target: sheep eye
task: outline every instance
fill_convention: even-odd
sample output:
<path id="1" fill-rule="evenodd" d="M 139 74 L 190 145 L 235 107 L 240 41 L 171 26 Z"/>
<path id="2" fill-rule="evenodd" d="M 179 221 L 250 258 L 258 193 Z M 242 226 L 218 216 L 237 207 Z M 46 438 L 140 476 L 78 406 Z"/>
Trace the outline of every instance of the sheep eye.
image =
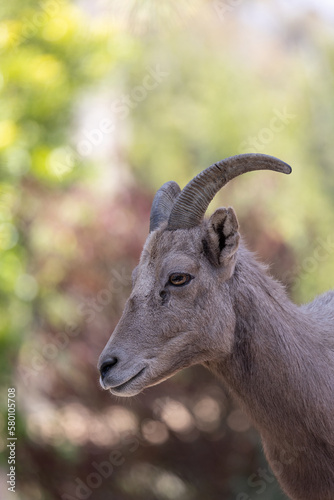
<path id="1" fill-rule="evenodd" d="M 190 282 L 192 278 L 192 276 L 188 274 L 182 273 L 174 273 L 170 275 L 169 279 L 169 283 L 173 285 L 174 286 L 181 286 L 186 284 Z"/>

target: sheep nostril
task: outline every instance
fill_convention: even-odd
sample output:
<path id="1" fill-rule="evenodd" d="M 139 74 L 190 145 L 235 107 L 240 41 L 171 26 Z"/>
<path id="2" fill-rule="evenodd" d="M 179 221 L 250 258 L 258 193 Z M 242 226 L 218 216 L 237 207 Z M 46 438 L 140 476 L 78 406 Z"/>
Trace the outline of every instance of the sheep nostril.
<path id="1" fill-rule="evenodd" d="M 101 375 L 102 379 L 104 379 L 112 367 L 117 364 L 119 358 L 113 357 L 107 360 L 101 365 L 100 370 Z"/>

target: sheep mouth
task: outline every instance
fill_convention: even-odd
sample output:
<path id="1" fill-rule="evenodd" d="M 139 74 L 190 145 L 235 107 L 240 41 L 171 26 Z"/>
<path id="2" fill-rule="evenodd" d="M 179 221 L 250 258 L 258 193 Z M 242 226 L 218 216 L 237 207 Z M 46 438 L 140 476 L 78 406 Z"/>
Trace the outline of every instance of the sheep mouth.
<path id="1" fill-rule="evenodd" d="M 125 382 L 117 386 L 110 388 L 110 392 L 116 395 L 121 395 L 119 394 L 127 390 L 131 384 L 141 376 L 144 371 L 145 371 L 146 367 L 143 367 L 140 371 Z"/>

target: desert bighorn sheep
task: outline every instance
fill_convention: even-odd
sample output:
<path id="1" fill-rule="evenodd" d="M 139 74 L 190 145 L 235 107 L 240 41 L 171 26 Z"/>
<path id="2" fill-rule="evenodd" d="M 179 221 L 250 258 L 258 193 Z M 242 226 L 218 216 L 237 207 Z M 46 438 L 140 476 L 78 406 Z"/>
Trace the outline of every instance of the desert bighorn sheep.
<path id="1" fill-rule="evenodd" d="M 203 219 L 207 208 L 217 192 L 232 178 L 249 171 L 267 169 L 289 174 L 292 168 L 276 158 L 259 154 L 247 154 L 228 158 L 211 166 L 195 177 L 182 191 L 174 181 L 164 184 L 156 194 L 151 210 L 150 231 L 138 265 L 133 274 L 133 288 L 122 317 L 99 359 L 100 381 L 103 388 L 118 396 L 133 396 L 148 387 L 159 383 L 184 368 L 197 363 L 203 364 L 222 379 L 238 399 L 260 432 L 267 458 L 283 489 L 294 500 L 334 500 L 334 291 L 328 292 L 307 305 L 299 307 L 289 300 L 283 287 L 266 273 L 265 269 L 239 241 L 238 222 L 233 208 L 220 208 L 207 220 Z"/>

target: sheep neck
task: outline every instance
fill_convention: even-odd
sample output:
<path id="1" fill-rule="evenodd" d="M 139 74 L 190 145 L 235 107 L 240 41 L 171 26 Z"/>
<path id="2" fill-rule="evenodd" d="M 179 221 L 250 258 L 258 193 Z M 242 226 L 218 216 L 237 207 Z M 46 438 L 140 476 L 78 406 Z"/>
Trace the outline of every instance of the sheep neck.
<path id="1" fill-rule="evenodd" d="M 321 351 L 320 332 L 317 336 L 319 325 L 309 313 L 292 303 L 287 296 L 282 286 L 266 274 L 262 266 L 258 264 L 249 252 L 243 251 L 230 282 L 231 297 L 234 304 L 236 323 L 232 352 L 217 361 L 208 363 L 208 367 L 222 378 L 240 401 L 263 436 L 268 435 L 279 443 L 283 440 L 304 443 L 308 437 L 311 425 L 313 433 L 318 433 L 319 409 L 327 402 L 322 399 L 325 393 L 319 394 L 319 387 L 327 388 L 328 361 Z M 298 422 L 298 433 L 291 423 Z"/>

